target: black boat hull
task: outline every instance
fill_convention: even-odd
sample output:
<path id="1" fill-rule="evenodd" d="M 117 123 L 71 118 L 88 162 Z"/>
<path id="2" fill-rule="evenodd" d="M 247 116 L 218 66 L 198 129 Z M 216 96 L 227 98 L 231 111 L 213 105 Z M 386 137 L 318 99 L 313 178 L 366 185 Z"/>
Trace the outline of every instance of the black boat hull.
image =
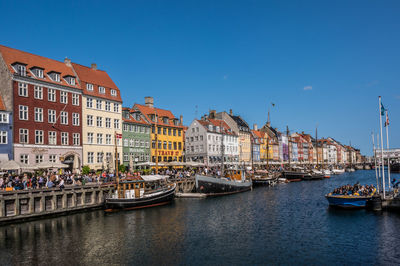
<path id="1" fill-rule="evenodd" d="M 251 190 L 252 186 L 252 182 L 238 182 L 221 179 L 219 178 L 196 175 L 196 191 L 199 193 L 203 193 L 209 196 L 215 196 L 233 194 L 247 191 Z"/>
<path id="2" fill-rule="evenodd" d="M 400 173 L 400 163 L 395 163 L 390 166 L 390 171 L 396 173 Z"/>
<path id="3" fill-rule="evenodd" d="M 176 186 L 168 190 L 163 193 L 148 197 L 144 198 L 132 199 L 116 199 L 110 198 L 106 199 L 106 211 L 119 210 L 130 210 L 143 208 L 152 207 L 168 204 L 172 202 L 174 198 L 175 194 L 175 190 Z"/>
<path id="4" fill-rule="evenodd" d="M 301 172 L 289 171 L 283 171 L 282 173 L 282 177 L 287 179 L 287 181 L 292 182 L 299 181 L 303 180 L 304 176 L 308 173 Z"/>

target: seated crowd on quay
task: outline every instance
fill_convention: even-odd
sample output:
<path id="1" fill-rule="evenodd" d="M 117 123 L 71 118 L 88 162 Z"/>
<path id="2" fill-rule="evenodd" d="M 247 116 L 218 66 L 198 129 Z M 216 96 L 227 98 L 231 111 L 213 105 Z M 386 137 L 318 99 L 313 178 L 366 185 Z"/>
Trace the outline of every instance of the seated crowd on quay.
<path id="1" fill-rule="evenodd" d="M 375 185 L 361 185 L 358 183 L 357 183 L 352 186 L 348 184 L 335 189 L 334 190 L 332 193 L 334 195 L 344 195 L 363 196 L 368 196 L 373 194 L 376 190 L 374 186 Z"/>

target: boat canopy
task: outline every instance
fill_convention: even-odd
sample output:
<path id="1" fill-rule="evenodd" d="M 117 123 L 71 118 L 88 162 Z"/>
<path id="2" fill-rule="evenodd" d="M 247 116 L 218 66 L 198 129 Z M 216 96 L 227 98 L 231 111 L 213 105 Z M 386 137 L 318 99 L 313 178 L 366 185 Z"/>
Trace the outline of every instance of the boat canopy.
<path id="1" fill-rule="evenodd" d="M 168 176 L 166 175 L 144 175 L 140 177 L 142 178 L 142 179 L 146 181 L 153 181 L 164 180 L 168 178 Z"/>

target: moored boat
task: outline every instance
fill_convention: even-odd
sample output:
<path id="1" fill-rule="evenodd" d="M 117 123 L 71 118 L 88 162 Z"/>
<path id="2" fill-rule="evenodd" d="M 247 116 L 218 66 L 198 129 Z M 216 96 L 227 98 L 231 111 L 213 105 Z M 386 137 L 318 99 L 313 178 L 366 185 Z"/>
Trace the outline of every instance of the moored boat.
<path id="1" fill-rule="evenodd" d="M 371 199 L 373 195 L 368 196 L 364 196 L 344 195 L 337 195 L 330 193 L 325 196 L 326 197 L 328 201 L 330 206 L 344 208 L 362 208 L 366 207 L 367 201 Z"/>
<path id="2" fill-rule="evenodd" d="M 168 184 L 166 180 L 166 176 L 154 175 L 152 176 L 142 176 L 141 179 L 128 179 L 122 180 L 118 183 L 116 191 L 113 194 L 111 198 L 106 198 L 105 202 L 106 204 L 106 211 L 123 210 L 128 210 L 158 206 L 167 204 L 173 201 L 175 192 L 176 184 Z"/>
<path id="3" fill-rule="evenodd" d="M 225 177 L 221 177 L 200 175 L 196 175 L 195 178 L 196 184 L 195 184 L 197 192 L 207 194 L 207 196 L 216 196 L 232 194 L 243 192 L 251 190 L 252 186 L 252 181 L 244 179 L 244 174 L 241 170 L 234 171 L 236 170 L 230 170 Z"/>

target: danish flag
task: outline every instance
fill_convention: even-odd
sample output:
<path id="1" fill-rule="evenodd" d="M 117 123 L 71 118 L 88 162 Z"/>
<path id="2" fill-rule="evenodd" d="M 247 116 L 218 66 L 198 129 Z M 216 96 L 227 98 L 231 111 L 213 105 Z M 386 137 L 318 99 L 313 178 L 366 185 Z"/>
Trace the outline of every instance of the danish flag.
<path id="1" fill-rule="evenodd" d="M 122 134 L 116 133 L 115 132 L 116 136 L 117 139 L 122 139 Z"/>

